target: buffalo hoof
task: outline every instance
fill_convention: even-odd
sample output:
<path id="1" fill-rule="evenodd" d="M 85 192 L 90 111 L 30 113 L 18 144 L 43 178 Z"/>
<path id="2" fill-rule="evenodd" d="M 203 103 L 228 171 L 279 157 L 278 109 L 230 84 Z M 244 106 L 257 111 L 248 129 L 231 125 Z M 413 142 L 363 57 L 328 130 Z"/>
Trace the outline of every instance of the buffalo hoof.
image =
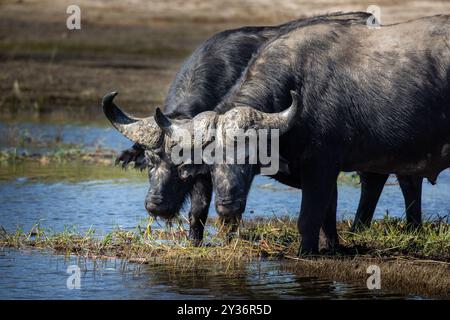
<path id="1" fill-rule="evenodd" d="M 199 247 L 203 245 L 203 232 L 201 232 L 201 235 L 197 230 L 193 230 L 191 229 L 189 233 L 189 240 L 193 247 Z"/>
<path id="2" fill-rule="evenodd" d="M 410 222 L 408 223 L 407 224 L 407 229 L 406 227 L 407 232 L 413 233 L 416 232 L 420 232 L 422 229 L 422 224 L 420 223 Z"/>
<path id="3" fill-rule="evenodd" d="M 203 245 L 203 226 L 199 226 L 191 225 L 190 227 L 189 234 L 188 238 L 191 244 L 195 247 L 199 247 Z"/>
<path id="4" fill-rule="evenodd" d="M 238 232 L 236 231 L 231 231 L 233 232 L 228 232 L 226 235 L 226 244 L 230 244 L 234 239 L 238 238 Z"/>
<path id="5" fill-rule="evenodd" d="M 298 251 L 298 256 L 300 257 L 315 256 L 319 254 L 319 252 L 317 248 L 316 249 L 310 248 L 300 247 Z"/>
<path id="6" fill-rule="evenodd" d="M 202 246 L 203 242 L 202 239 L 190 239 L 190 241 L 192 245 L 192 246 L 197 247 L 198 247 Z"/>
<path id="7" fill-rule="evenodd" d="M 353 233 L 358 233 L 363 231 L 370 227 L 370 223 L 368 224 L 367 224 L 360 222 L 354 222 L 352 226 L 351 227 L 350 231 Z"/>
<path id="8" fill-rule="evenodd" d="M 334 255 L 342 253 L 344 248 L 339 244 L 332 244 L 334 245 L 330 245 L 326 246 L 320 250 L 320 254 L 323 255 Z"/>

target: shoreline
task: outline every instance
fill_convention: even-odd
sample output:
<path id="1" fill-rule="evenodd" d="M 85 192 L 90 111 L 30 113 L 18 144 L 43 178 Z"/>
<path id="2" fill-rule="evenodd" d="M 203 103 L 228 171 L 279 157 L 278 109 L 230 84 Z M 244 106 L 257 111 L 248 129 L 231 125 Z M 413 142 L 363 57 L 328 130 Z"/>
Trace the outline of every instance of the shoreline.
<path id="1" fill-rule="evenodd" d="M 400 219 L 390 218 L 374 221 L 371 228 L 359 234 L 353 234 L 348 231 L 350 220 L 338 223 L 339 235 L 343 249 L 335 253 L 323 251 L 319 256 L 296 256 L 299 241 L 294 220 L 289 218 L 275 219 L 264 219 L 260 218 L 244 222 L 239 232 L 239 236 L 227 244 L 223 241 L 225 237 L 217 219 L 211 219 L 206 230 L 205 243 L 202 247 L 194 247 L 189 244 L 185 227 L 180 221 L 169 229 L 153 228 L 150 220 L 148 226 L 138 226 L 132 231 L 117 229 L 101 237 L 95 237 L 95 231 L 91 230 L 83 234 L 69 229 L 60 233 L 50 233 L 37 226 L 27 232 L 18 229 L 15 233 L 8 233 L 2 227 L 0 233 L 0 246 L 17 249 L 29 249 L 48 250 L 57 254 L 72 254 L 91 259 L 119 258 L 131 263 L 146 264 L 163 263 L 173 267 L 189 269 L 199 264 L 211 263 L 225 267 L 227 271 L 232 273 L 237 267 L 243 264 L 267 260 L 280 262 L 280 266 L 291 272 L 305 276 L 320 277 L 336 281 L 361 281 L 368 278 L 367 268 L 373 264 L 380 268 L 383 288 L 400 291 L 404 293 L 450 299 L 450 225 L 446 222 L 426 221 L 422 230 L 410 233 L 406 232 L 405 225 Z"/>

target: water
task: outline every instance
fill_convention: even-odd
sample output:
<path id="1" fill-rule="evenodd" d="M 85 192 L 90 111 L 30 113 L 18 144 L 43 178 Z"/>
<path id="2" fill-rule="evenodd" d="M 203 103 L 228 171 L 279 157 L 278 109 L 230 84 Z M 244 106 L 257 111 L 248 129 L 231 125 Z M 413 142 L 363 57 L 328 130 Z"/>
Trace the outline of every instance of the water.
<path id="1" fill-rule="evenodd" d="M 369 291 L 360 283 L 351 284 L 306 277 L 284 271 L 279 262 L 263 262 L 259 264 L 248 264 L 230 274 L 223 269 L 208 265 L 199 266 L 188 271 L 161 264 L 140 265 L 127 263 L 117 259 L 98 261 L 71 256 L 66 257 L 33 251 L 20 251 L 5 249 L 0 252 L 0 299 L 247 299 L 359 299 L 385 299 L 389 298 L 420 299 L 421 297 L 410 295 L 401 295 L 384 291 Z M 69 277 L 68 266 L 80 266 L 80 289 L 69 289 L 66 282 Z"/>
<path id="2" fill-rule="evenodd" d="M 146 172 L 138 172 L 134 170 L 125 171 L 121 169 L 79 164 L 68 164 L 53 166 L 42 166 L 38 164 L 27 164 L 14 166 L 0 166 L 0 224 L 9 231 L 15 230 L 18 226 L 28 231 L 38 221 L 42 227 L 60 231 L 66 226 L 75 226 L 81 231 L 93 228 L 99 231 L 107 232 L 116 227 L 132 229 L 147 216 L 144 206 L 144 200 L 148 187 Z M 243 218 L 283 216 L 298 217 L 301 199 L 301 191 L 284 186 L 266 177 L 256 177 L 249 195 L 247 208 Z M 447 200 L 450 184 L 450 175 L 445 171 L 439 178 L 438 185 L 434 186 L 426 182 L 423 189 L 423 206 L 424 218 L 431 218 L 448 214 Z M 381 218 L 388 211 L 391 216 L 404 217 L 404 208 L 403 197 L 398 185 L 386 185 L 375 213 L 375 218 Z M 360 190 L 358 186 L 340 184 L 339 189 L 338 218 L 353 218 L 358 204 Z M 210 208 L 210 216 L 216 216 L 213 203 Z M 187 214 L 184 209 L 183 214 Z"/>
<path id="3" fill-rule="evenodd" d="M 67 258 L 40 251 L 22 251 L 3 249 L 0 253 L 0 299 L 30 298 L 47 299 L 95 299 L 130 298 L 135 299 L 238 298 L 420 298 L 388 292 L 372 293 L 365 288 L 365 280 L 355 284 L 341 283 L 303 277 L 285 271 L 280 267 L 281 263 L 264 261 L 257 265 L 249 264 L 233 275 L 225 274 L 222 269 L 212 272 L 209 266 L 181 272 L 172 267 L 159 264 L 142 265 L 128 264 L 119 260 L 113 260 L 96 265 L 92 260 L 83 260 L 82 285 L 81 290 L 70 290 L 66 288 L 67 265 L 77 263 L 75 257 Z M 94 228 L 100 236 L 116 227 L 133 229 L 147 217 L 143 202 L 148 188 L 146 173 L 109 167 L 72 163 L 42 166 L 38 162 L 12 165 L 0 165 L 0 223 L 7 231 L 14 231 L 18 226 L 28 231 L 38 221 L 42 227 L 61 232 L 66 226 L 75 227 L 81 232 Z M 284 186 L 265 177 L 257 176 L 249 196 L 245 218 L 260 216 L 298 216 L 302 192 Z M 63 125 L 19 123 L 19 130 L 26 128 L 33 137 L 39 132 L 50 137 L 57 131 L 64 142 L 94 143 L 119 150 L 131 144 L 110 128 L 82 125 Z M 423 209 L 425 218 L 448 213 L 447 201 L 450 184 L 450 174 L 444 171 L 435 187 L 425 182 L 423 193 Z M 379 219 L 388 211 L 391 216 L 404 216 L 403 198 L 398 185 L 386 185 L 374 216 Z M 338 218 L 351 218 L 356 210 L 359 198 L 360 187 L 341 183 L 339 191 Z M 211 216 L 215 215 L 213 204 L 210 209 Z"/>
<path id="4" fill-rule="evenodd" d="M 72 124 L 56 124 L 46 123 L 20 122 L 4 123 L 0 122 L 0 142 L 2 147 L 15 147 L 17 142 L 16 139 L 11 139 L 11 134 L 16 138 L 21 137 L 30 139 L 41 142 L 53 141 L 56 137 L 63 143 L 81 145 L 89 147 L 94 147 L 101 146 L 107 148 L 118 150 L 129 148 L 131 143 L 127 138 L 117 133 L 118 132 L 105 122 L 103 126 L 93 126 L 88 122 L 82 122 L 76 125 Z"/>

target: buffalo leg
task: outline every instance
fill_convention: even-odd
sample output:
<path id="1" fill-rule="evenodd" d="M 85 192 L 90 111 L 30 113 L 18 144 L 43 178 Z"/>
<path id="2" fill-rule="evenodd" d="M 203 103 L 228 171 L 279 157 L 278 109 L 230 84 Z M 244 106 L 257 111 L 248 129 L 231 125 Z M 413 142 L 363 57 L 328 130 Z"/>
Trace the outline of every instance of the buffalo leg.
<path id="1" fill-rule="evenodd" d="M 407 220 L 407 224 L 410 229 L 416 229 L 420 227 L 422 218 L 421 208 L 421 204 L 422 186 L 423 178 L 415 176 L 397 176 L 398 178 L 399 184 L 404 197 L 406 213 Z"/>
<path id="2" fill-rule="evenodd" d="M 203 239 L 204 228 L 208 214 L 212 193 L 212 187 L 211 178 L 208 176 L 201 176 L 197 177 L 192 189 L 191 194 L 191 207 L 189 213 L 189 218 L 190 226 L 189 237 L 193 244 L 196 246 L 200 245 Z"/>
<path id="3" fill-rule="evenodd" d="M 317 253 L 318 251 L 320 229 L 324 222 L 330 201 L 336 188 L 336 182 L 339 171 L 334 161 L 319 161 L 313 163 L 302 165 L 302 199 L 300 215 L 298 221 L 298 228 L 301 235 L 301 245 L 299 253 Z"/>
<path id="4" fill-rule="evenodd" d="M 376 206 L 377 204 L 384 186 L 389 176 L 388 174 L 384 174 L 370 173 L 365 172 L 360 174 L 361 186 L 361 192 L 360 199 L 357 211 L 354 222 L 352 226 L 352 231 L 357 231 L 365 228 L 369 226 L 372 220 Z"/>
<path id="5" fill-rule="evenodd" d="M 241 215 L 237 215 L 236 214 L 232 215 L 223 215 L 219 217 L 222 225 L 222 229 L 226 234 L 226 239 L 227 243 L 230 243 L 236 235 L 237 232 L 241 221 Z"/>
<path id="6" fill-rule="evenodd" d="M 337 186 L 335 186 L 331 197 L 329 203 L 323 225 L 322 226 L 323 233 L 325 234 L 326 240 L 326 250 L 335 250 L 339 246 L 339 242 L 337 230 L 336 225 L 337 199 Z"/>
<path id="7" fill-rule="evenodd" d="M 220 205 L 216 200 L 216 210 L 219 216 L 219 221 L 221 225 L 221 231 L 225 233 L 227 244 L 233 239 L 237 232 L 242 218 L 242 214 L 245 209 L 245 202 L 240 202 L 233 205 Z"/>

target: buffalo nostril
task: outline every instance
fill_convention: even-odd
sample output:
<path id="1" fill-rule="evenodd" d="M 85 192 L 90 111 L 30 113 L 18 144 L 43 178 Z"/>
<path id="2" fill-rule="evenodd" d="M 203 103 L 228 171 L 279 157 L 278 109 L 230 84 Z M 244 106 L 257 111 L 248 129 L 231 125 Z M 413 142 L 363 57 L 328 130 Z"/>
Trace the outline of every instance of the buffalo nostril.
<path id="1" fill-rule="evenodd" d="M 145 207 L 148 212 L 153 213 L 156 211 L 157 211 L 160 209 L 162 202 L 163 201 L 154 201 L 153 199 L 149 199 L 145 201 Z"/>
<path id="2" fill-rule="evenodd" d="M 227 215 L 225 214 L 229 211 L 227 206 L 222 205 L 218 204 L 216 207 L 217 212 L 222 215 Z"/>
<path id="3" fill-rule="evenodd" d="M 223 216 L 229 216 L 240 215 L 244 211 L 242 206 L 241 203 L 232 203 L 234 204 L 229 204 L 225 205 L 221 204 L 217 204 L 216 209 L 218 213 L 219 214 Z"/>
<path id="4" fill-rule="evenodd" d="M 173 210 L 167 206 L 163 205 L 156 204 L 151 202 L 146 202 L 145 205 L 147 212 L 151 215 L 155 217 L 159 217 L 165 219 L 171 219 L 176 215 L 176 211 Z"/>
<path id="5" fill-rule="evenodd" d="M 150 195 L 149 202 L 151 203 L 159 205 L 163 203 L 164 201 L 163 197 L 162 196 L 152 195 L 151 197 Z"/>
<path id="6" fill-rule="evenodd" d="M 166 211 L 165 208 L 164 208 L 157 204 L 151 203 L 153 202 L 146 202 L 145 207 L 147 211 L 149 214 L 157 216 L 164 215 L 165 211 Z"/>
<path id="7" fill-rule="evenodd" d="M 153 212 L 151 211 L 155 208 L 153 204 L 151 203 L 153 202 L 145 201 L 145 207 L 148 212 Z"/>

